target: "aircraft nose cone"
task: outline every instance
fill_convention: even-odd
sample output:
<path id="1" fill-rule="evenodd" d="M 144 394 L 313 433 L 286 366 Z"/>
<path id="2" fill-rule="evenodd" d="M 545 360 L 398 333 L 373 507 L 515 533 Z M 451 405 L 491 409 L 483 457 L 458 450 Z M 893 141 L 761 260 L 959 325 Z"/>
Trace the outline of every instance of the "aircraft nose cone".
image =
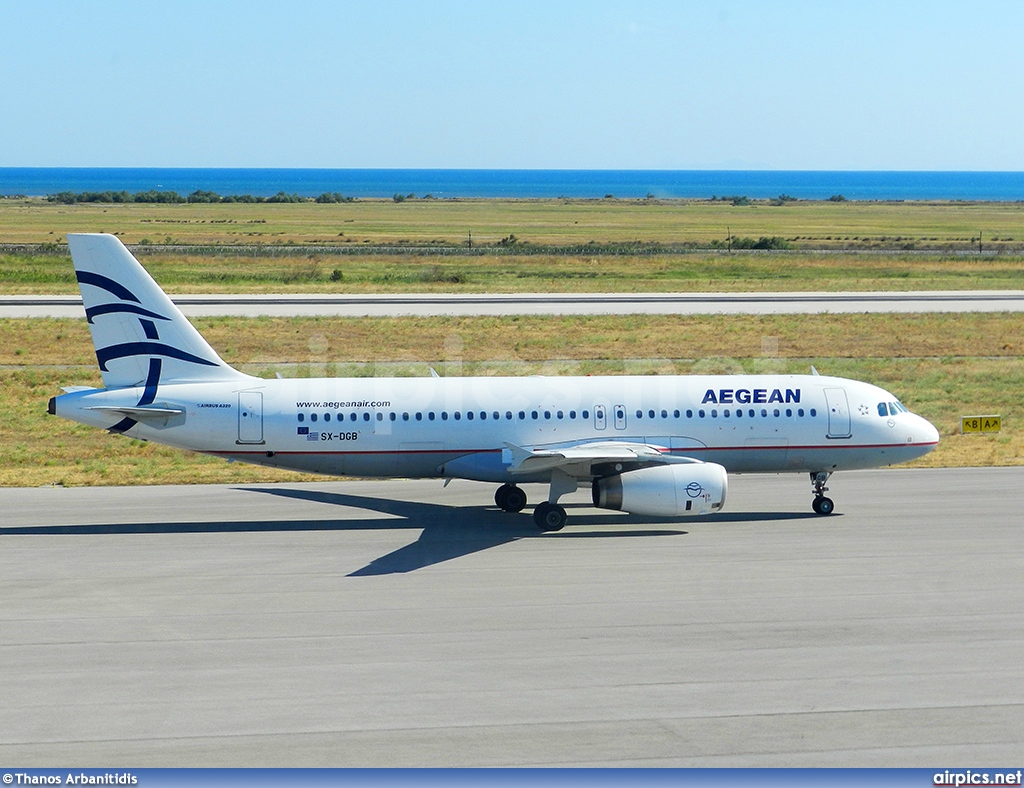
<path id="1" fill-rule="evenodd" d="M 925 444 L 937 444 L 939 441 L 939 433 L 935 426 L 930 422 L 922 417 L 918 417 L 920 424 L 915 430 L 918 435 L 917 442 Z"/>

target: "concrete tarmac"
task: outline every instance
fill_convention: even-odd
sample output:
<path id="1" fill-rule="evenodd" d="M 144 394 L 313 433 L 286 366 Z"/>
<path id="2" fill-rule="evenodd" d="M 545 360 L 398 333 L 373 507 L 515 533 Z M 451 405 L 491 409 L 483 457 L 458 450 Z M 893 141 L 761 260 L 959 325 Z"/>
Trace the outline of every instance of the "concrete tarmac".
<path id="1" fill-rule="evenodd" d="M 491 486 L 457 481 L 334 482 L 274 485 L 0 490 L 0 762 L 20 766 L 892 766 L 1019 765 L 1024 732 L 1024 531 L 1020 515 L 1024 468 L 851 471 L 830 480 L 838 514 L 824 519 L 810 514 L 810 485 L 802 476 L 734 476 L 723 515 L 670 522 L 592 509 L 583 490 L 568 498 L 571 524 L 559 533 L 539 533 L 528 514 L 508 515 L 493 507 Z M 544 488 L 529 486 L 532 501 L 541 500 Z"/>
<path id="2" fill-rule="evenodd" d="M 508 315 L 726 314 L 910 313 L 929 312 L 1024 312 L 1024 291 L 918 291 L 908 292 L 673 293 L 378 294 L 174 295 L 173 300 L 187 316 L 346 316 L 437 316 Z M 0 296 L 0 317 L 85 317 L 79 296 Z"/>

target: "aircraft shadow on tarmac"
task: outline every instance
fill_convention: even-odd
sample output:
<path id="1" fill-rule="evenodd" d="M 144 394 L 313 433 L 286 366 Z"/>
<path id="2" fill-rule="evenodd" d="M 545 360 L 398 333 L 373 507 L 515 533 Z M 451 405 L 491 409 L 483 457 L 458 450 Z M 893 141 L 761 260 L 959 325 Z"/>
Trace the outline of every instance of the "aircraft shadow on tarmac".
<path id="1" fill-rule="evenodd" d="M 649 524 L 648 519 L 620 513 L 573 514 L 568 529 L 557 532 L 540 532 L 529 515 L 511 515 L 492 507 L 459 507 L 284 487 L 280 488 L 236 488 L 242 492 L 252 492 L 390 515 L 385 518 L 331 518 L 286 521 L 253 519 L 210 522 L 146 523 L 4 527 L 0 531 L 5 534 L 44 534 L 55 535 L 177 533 L 225 533 L 336 530 L 340 531 L 414 529 L 422 531 L 415 541 L 384 556 L 353 572 L 349 576 L 367 576 L 405 573 L 526 538 L 563 539 L 682 537 L 689 532 L 672 528 L 656 529 L 636 527 L 580 531 L 580 527 L 617 526 Z M 725 513 L 712 516 L 689 518 L 690 523 L 711 522 L 715 523 L 790 520 L 817 517 L 806 513 L 776 513 Z M 588 509 L 586 504 L 568 504 L 568 509 Z"/>

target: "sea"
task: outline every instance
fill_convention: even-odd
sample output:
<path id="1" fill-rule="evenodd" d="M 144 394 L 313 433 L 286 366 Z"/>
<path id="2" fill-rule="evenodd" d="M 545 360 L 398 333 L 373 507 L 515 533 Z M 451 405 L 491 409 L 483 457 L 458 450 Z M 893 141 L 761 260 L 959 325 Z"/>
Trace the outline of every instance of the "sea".
<path id="1" fill-rule="evenodd" d="M 391 198 L 396 195 L 441 198 L 678 198 L 701 199 L 745 196 L 752 199 L 771 199 L 785 195 L 797 199 L 822 200 L 834 197 L 865 201 L 1024 201 L 1024 172 L 694 170 L 355 169 L 193 168 L 0 168 L 0 196 L 46 196 L 66 191 L 77 192 L 127 191 L 133 193 L 153 190 L 174 191 L 184 196 L 199 189 L 223 195 L 271 196 L 281 192 L 311 197 L 329 192 L 351 197 Z"/>

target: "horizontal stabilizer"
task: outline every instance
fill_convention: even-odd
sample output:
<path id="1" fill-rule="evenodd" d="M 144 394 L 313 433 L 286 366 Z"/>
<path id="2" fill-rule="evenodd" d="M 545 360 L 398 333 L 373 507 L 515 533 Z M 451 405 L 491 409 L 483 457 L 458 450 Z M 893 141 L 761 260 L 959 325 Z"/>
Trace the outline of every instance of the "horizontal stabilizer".
<path id="1" fill-rule="evenodd" d="M 185 410 L 181 408 L 167 407 L 100 406 L 86 407 L 86 410 L 105 412 L 125 417 L 155 428 L 160 429 L 183 424 L 185 420 Z"/>

